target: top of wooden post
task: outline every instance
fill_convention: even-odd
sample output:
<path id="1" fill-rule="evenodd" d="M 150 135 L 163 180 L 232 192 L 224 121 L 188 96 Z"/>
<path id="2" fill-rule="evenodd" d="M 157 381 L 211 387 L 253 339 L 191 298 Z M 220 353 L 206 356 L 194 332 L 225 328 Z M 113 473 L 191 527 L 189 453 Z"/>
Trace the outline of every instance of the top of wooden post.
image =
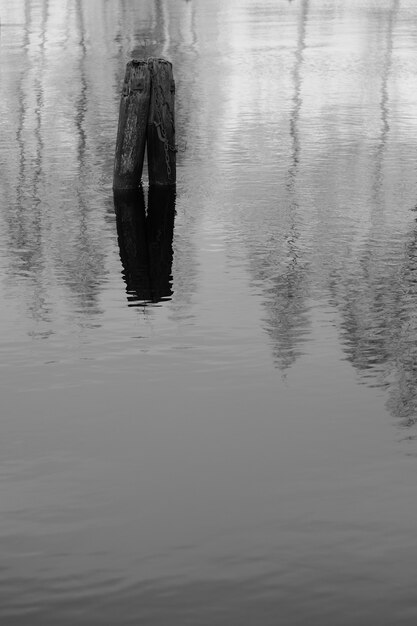
<path id="1" fill-rule="evenodd" d="M 147 145 L 149 180 L 150 185 L 158 185 L 162 186 L 175 185 L 176 181 L 176 157 L 175 134 L 175 83 L 173 79 L 172 66 L 171 62 L 160 58 L 149 58 L 148 63 L 151 74 L 151 97 L 148 120 Z"/>

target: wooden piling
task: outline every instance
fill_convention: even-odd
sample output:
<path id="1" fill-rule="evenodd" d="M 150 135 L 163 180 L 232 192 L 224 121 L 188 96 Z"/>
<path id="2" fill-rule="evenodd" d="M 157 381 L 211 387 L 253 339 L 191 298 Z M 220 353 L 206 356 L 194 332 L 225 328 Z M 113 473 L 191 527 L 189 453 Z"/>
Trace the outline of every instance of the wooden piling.
<path id="1" fill-rule="evenodd" d="M 141 180 L 146 139 L 148 116 L 150 103 L 151 81 L 150 68 L 147 61 L 133 60 L 127 64 L 120 106 L 119 119 L 114 166 L 113 189 L 118 190 L 137 189 Z"/>
<path id="2" fill-rule="evenodd" d="M 176 181 L 175 116 L 175 83 L 173 79 L 172 64 L 164 59 L 149 59 L 148 64 L 150 71 L 152 84 L 147 133 L 147 149 L 149 180 L 149 185 L 175 185 Z"/>

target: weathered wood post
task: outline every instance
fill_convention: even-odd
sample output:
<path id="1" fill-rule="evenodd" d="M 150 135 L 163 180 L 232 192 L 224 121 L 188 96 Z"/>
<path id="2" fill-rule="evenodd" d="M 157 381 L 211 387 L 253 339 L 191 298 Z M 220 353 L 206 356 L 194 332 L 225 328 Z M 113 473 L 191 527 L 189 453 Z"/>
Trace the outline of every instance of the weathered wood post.
<path id="1" fill-rule="evenodd" d="M 175 185 L 176 181 L 175 116 L 175 83 L 173 79 L 172 64 L 164 59 L 152 59 L 148 60 L 152 84 L 147 133 L 147 149 L 149 180 L 149 185 Z"/>
<path id="2" fill-rule="evenodd" d="M 138 188 L 142 174 L 150 100 L 151 82 L 150 69 L 147 61 L 133 60 L 127 64 L 120 106 L 119 119 L 114 166 L 113 190 L 124 190 Z"/>

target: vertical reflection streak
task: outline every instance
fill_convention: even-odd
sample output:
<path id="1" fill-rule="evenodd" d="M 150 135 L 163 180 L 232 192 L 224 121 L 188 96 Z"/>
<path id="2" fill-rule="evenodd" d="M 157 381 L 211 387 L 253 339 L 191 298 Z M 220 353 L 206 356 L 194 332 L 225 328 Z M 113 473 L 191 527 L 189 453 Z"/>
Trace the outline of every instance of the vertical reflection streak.
<path id="1" fill-rule="evenodd" d="M 44 74 L 45 56 L 46 36 L 47 22 L 49 11 L 49 0 L 45 0 L 43 4 L 41 23 L 40 63 L 41 70 L 37 75 L 35 82 L 36 106 L 35 111 L 36 122 L 34 134 L 36 141 L 36 152 L 34 176 L 34 197 L 37 207 L 41 201 L 39 195 L 40 180 L 42 175 L 42 165 L 44 149 L 42 121 L 42 115 L 44 107 L 43 74 Z M 40 229 L 41 218 L 40 214 L 37 223 Z"/>
<path id="2" fill-rule="evenodd" d="M 81 0 L 76 0 L 76 15 L 78 24 L 79 36 L 79 46 L 81 51 L 81 55 L 79 63 L 80 89 L 79 97 L 75 107 L 76 111 L 75 122 L 79 139 L 78 144 L 78 162 L 80 178 L 85 170 L 86 144 L 85 118 L 87 107 L 87 97 L 86 60 L 86 52 L 85 27 Z"/>
<path id="3" fill-rule="evenodd" d="M 34 17 L 35 10 L 30 6 L 30 1 L 26 0 L 24 6 L 24 29 L 23 44 L 24 68 L 20 74 L 17 87 L 18 107 L 16 138 L 18 149 L 18 163 L 16 179 L 16 207 L 9 219 L 12 254 L 17 257 L 18 264 L 13 266 L 13 277 L 17 277 L 25 283 L 22 292 L 30 316 L 37 326 L 33 334 L 37 336 L 46 336 L 51 333 L 39 330 L 38 323 L 49 322 L 50 308 L 47 299 L 43 273 L 45 258 L 43 235 L 44 207 L 42 206 L 41 187 L 44 176 L 43 164 L 44 158 L 44 84 L 47 31 L 49 12 L 49 0 L 43 1 L 40 12 L 39 29 L 36 28 Z M 39 43 L 35 51 L 31 51 L 31 37 L 35 37 L 39 33 Z"/>
<path id="4" fill-rule="evenodd" d="M 342 315 L 342 336 L 343 348 L 348 359 L 359 374 L 362 382 L 372 387 L 377 387 L 386 390 L 386 406 L 401 428 L 407 430 L 407 438 L 415 438 L 408 430 L 417 424 L 417 318 L 415 314 L 417 302 L 417 230 L 415 224 L 404 233 L 397 229 L 395 223 L 386 223 L 384 216 L 384 163 L 390 132 L 390 97 L 389 84 L 394 54 L 395 28 L 400 8 L 400 0 L 392 0 L 389 10 L 383 12 L 384 21 L 384 51 L 381 63 L 381 79 L 378 105 L 380 113 L 380 131 L 377 137 L 374 168 L 370 171 L 373 178 L 374 205 L 371 217 L 371 228 L 362 253 L 356 261 L 351 263 L 345 274 L 333 280 L 333 292 L 338 300 Z"/>
<path id="5" fill-rule="evenodd" d="M 388 21 L 386 37 L 386 46 L 382 66 L 381 86 L 380 97 L 380 108 L 381 130 L 377 146 L 375 162 L 375 173 L 374 194 L 378 205 L 382 203 L 379 202 L 383 184 L 383 164 L 388 135 L 390 130 L 389 119 L 389 91 L 388 86 L 392 65 L 393 49 L 394 29 L 400 5 L 400 0 L 393 0 L 391 7 L 388 13 Z"/>
<path id="6" fill-rule="evenodd" d="M 292 100 L 293 105 L 290 117 L 290 135 L 292 139 L 292 150 L 290 166 L 288 170 L 287 185 L 287 189 L 290 195 L 290 210 L 291 216 L 290 225 L 290 229 L 286 239 L 292 264 L 296 264 L 297 258 L 296 242 L 299 235 L 296 225 L 296 215 L 299 207 L 296 198 L 296 184 L 297 172 L 299 164 L 301 147 L 300 142 L 299 123 L 302 104 L 302 98 L 301 94 L 302 86 L 302 68 L 304 60 L 304 51 L 306 47 L 306 30 L 308 18 L 309 6 L 309 0 L 303 0 L 300 14 L 298 30 L 297 45 L 295 53 L 295 62 L 292 74 L 294 88 L 294 92 Z"/>
<path id="7" fill-rule="evenodd" d="M 187 4 L 185 10 L 185 27 L 190 36 L 189 44 L 190 48 L 195 49 L 197 44 L 197 36 L 195 18 L 195 7 L 193 3 L 189 3 L 187 0 Z"/>
<path id="8" fill-rule="evenodd" d="M 305 268 L 302 262 L 300 248 L 298 242 L 300 235 L 297 223 L 299 207 L 296 195 L 297 173 L 300 160 L 301 147 L 299 127 L 299 123 L 302 105 L 302 86 L 303 80 L 302 73 L 306 43 L 306 34 L 309 10 L 309 0 L 303 0 L 300 12 L 294 68 L 291 75 L 294 87 L 290 117 L 290 134 L 292 141 L 292 148 L 289 168 L 287 175 L 286 187 L 289 195 L 288 212 L 288 229 L 284 236 L 286 248 L 286 257 L 285 266 L 282 273 L 277 276 L 274 282 L 274 295 L 273 310 L 275 331 L 278 335 L 275 342 L 275 365 L 284 372 L 290 368 L 298 357 L 297 343 L 300 339 L 306 325 L 304 305 L 305 277 Z"/>
<path id="9" fill-rule="evenodd" d="M 304 53 L 306 46 L 306 28 L 308 19 L 309 7 L 309 0 L 303 0 L 301 8 L 298 31 L 297 46 L 295 53 L 295 62 L 292 74 L 294 89 L 294 94 L 292 100 L 293 105 L 290 120 L 290 135 L 292 139 L 292 159 L 288 174 L 289 181 L 288 186 L 292 192 L 294 188 L 296 175 L 300 157 L 300 146 L 299 123 L 302 101 L 301 91 L 302 87 L 302 68 L 304 60 Z"/>
<path id="10" fill-rule="evenodd" d="M 169 23 L 167 6 L 166 5 L 165 0 L 155 0 L 156 18 L 156 22 L 159 27 L 160 25 L 161 50 L 160 54 L 164 59 L 168 52 L 170 44 Z"/>
<path id="11" fill-rule="evenodd" d="M 75 297 L 77 315 L 83 314 L 78 323 L 84 326 L 92 316 L 97 316 L 102 312 L 98 300 L 99 287 L 104 265 L 104 251 L 95 245 L 90 232 L 88 214 L 89 216 L 88 189 L 90 184 L 88 179 L 91 168 L 88 157 L 88 136 L 86 119 L 88 106 L 88 93 L 89 89 L 86 65 L 87 59 L 87 30 L 85 21 L 83 4 L 81 0 L 75 0 L 74 7 L 77 32 L 77 42 L 79 53 L 78 63 L 76 67 L 78 94 L 75 101 L 74 122 L 76 137 L 76 168 L 78 180 L 75 191 L 74 198 L 77 214 L 76 228 L 74 232 L 75 240 L 72 252 L 68 257 L 66 264 L 67 283 Z"/>
<path id="12" fill-rule="evenodd" d="M 18 124 L 16 134 L 16 139 L 19 150 L 19 165 L 18 174 L 16 182 L 16 188 L 17 208 L 19 215 L 21 212 L 24 191 L 24 185 L 26 158 L 25 154 L 24 129 L 25 121 L 27 114 L 27 100 L 24 88 L 24 83 L 27 79 L 29 62 L 28 54 L 30 35 L 29 37 L 31 16 L 30 9 L 30 0 L 25 0 L 24 11 L 25 20 L 23 46 L 25 61 L 23 64 L 24 70 L 20 73 L 20 77 L 17 90 L 19 107 L 18 112 Z M 21 218 L 17 221 L 21 224 Z"/>
<path id="13" fill-rule="evenodd" d="M 44 131 L 42 118 L 44 110 L 44 75 L 46 48 L 47 27 L 49 12 L 49 0 L 45 0 L 42 9 L 40 55 L 40 72 L 35 84 L 36 102 L 35 114 L 36 118 L 35 134 L 36 153 L 34 173 L 33 194 L 34 205 L 32 209 L 35 213 L 34 230 L 34 255 L 38 259 L 32 268 L 34 284 L 34 295 L 33 302 L 29 306 L 35 321 L 49 321 L 50 308 L 47 303 L 47 297 L 41 270 L 44 264 L 43 229 L 43 214 L 41 196 L 41 184 L 43 176 L 44 146 L 43 135 Z M 51 330 L 37 334 L 45 337 L 51 334 Z"/>

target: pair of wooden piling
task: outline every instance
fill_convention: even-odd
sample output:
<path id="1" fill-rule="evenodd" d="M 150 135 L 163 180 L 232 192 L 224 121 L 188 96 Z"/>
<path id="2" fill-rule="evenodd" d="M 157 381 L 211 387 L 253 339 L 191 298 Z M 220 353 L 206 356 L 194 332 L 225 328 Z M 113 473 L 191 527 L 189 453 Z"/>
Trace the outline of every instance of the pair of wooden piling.
<path id="1" fill-rule="evenodd" d="M 175 117 L 175 86 L 171 63 L 163 59 L 151 59 L 145 60 L 132 60 L 127 65 L 120 105 L 119 119 L 114 168 L 113 187 L 114 191 L 126 191 L 138 188 L 141 182 L 145 150 L 147 145 L 147 155 L 149 182 L 150 186 L 175 186 L 176 179 Z"/>

